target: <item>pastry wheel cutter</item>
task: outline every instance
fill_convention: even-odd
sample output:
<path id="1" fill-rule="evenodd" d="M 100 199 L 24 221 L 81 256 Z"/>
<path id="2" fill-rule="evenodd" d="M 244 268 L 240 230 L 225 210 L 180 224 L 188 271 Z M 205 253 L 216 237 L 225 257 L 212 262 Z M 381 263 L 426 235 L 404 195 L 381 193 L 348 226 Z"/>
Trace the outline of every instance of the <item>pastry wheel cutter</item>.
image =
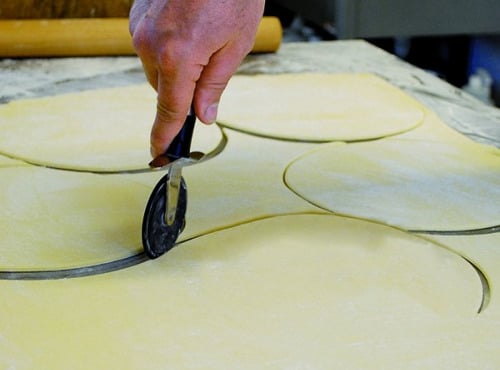
<path id="1" fill-rule="evenodd" d="M 159 170 L 165 169 L 169 171 L 160 180 L 154 188 L 151 194 L 145 209 L 142 226 L 142 240 L 144 251 L 149 258 L 155 259 L 173 248 L 178 237 L 185 227 L 185 217 L 187 205 L 187 191 L 186 184 L 182 176 L 182 168 L 197 163 L 207 157 L 201 152 L 189 152 L 196 119 L 195 110 L 191 107 L 183 127 L 163 154 L 153 159 L 149 165 L 152 169 Z"/>

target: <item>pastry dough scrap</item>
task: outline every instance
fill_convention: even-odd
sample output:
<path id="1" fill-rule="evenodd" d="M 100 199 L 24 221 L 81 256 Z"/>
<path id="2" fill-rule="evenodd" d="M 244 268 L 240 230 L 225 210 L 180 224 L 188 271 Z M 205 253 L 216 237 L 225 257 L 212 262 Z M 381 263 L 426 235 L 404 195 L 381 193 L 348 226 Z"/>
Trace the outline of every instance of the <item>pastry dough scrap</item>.
<path id="1" fill-rule="evenodd" d="M 475 312 L 480 299 L 480 284 L 473 268 L 457 255 L 419 238 L 385 226 L 328 215 L 296 215 L 261 220 L 196 239 L 174 248 L 166 257 L 113 273 L 79 279 L 27 282 L 0 281 L 0 334 L 0 366 L 22 370 L 37 367 L 60 369 L 116 368 L 123 369 L 153 368 L 216 369 L 226 368 L 263 369 L 303 367 L 332 369 L 340 363 L 344 369 L 367 367 L 386 368 L 397 362 L 399 368 L 416 369 L 432 357 L 441 365 L 458 363 L 464 369 L 474 360 L 488 358 L 486 349 L 478 353 L 464 351 L 464 346 L 498 343 L 499 335 L 476 319 Z M 473 332 L 488 333 L 478 344 Z"/>
<path id="2" fill-rule="evenodd" d="M 284 74 L 278 75 L 235 76 L 230 81 L 221 101 L 218 118 L 218 122 L 224 126 L 257 135 L 282 139 L 321 142 L 340 140 L 349 141 L 371 139 L 397 134 L 411 129 L 419 125 L 424 117 L 424 111 L 421 105 L 398 89 L 382 79 L 371 74 Z"/>
<path id="3" fill-rule="evenodd" d="M 124 171 L 145 168 L 150 160 L 149 147 L 149 136 L 155 112 L 156 100 L 154 90 L 145 84 L 125 87 L 93 90 L 65 95 L 14 101 L 0 107 L 0 152 L 38 165 L 67 169 L 93 171 Z M 193 150 L 210 153 L 219 143 L 222 137 L 221 133 L 217 126 L 198 123 L 195 129 L 192 146 Z"/>
<path id="4" fill-rule="evenodd" d="M 412 230 L 433 230 L 446 231 L 478 229 L 500 225 L 500 158 L 496 149 L 478 144 L 413 140 L 384 139 L 379 141 L 338 146 L 327 144 L 299 158 L 291 164 L 286 172 L 285 179 L 289 187 L 306 199 L 319 206 L 334 212 L 378 221 Z"/>

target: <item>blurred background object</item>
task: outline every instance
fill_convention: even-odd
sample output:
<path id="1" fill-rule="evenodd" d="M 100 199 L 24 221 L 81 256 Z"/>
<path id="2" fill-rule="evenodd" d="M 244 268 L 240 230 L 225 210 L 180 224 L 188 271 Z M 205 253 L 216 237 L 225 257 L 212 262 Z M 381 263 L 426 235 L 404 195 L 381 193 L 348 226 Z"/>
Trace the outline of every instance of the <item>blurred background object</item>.
<path id="1" fill-rule="evenodd" d="M 490 97 L 500 106 L 500 0 L 415 0 L 266 0 L 266 15 L 278 16 L 285 28 L 283 38 L 284 42 L 297 41 L 306 41 L 311 42 L 323 40 L 350 39 L 362 38 L 401 58 L 442 78 L 457 87 L 469 86 L 469 80 L 479 68 L 485 71 L 491 76 Z M 73 18 L 126 18 L 134 0 L 11 0 L 0 2 L 0 19 L 50 19 Z"/>
<path id="2" fill-rule="evenodd" d="M 65 18 L 104 18 L 111 17 L 115 18 L 128 17 L 129 10 L 134 0 L 8 0 L 0 1 L 0 19 L 42 19 Z"/>
<path id="3" fill-rule="evenodd" d="M 400 57 L 408 62 L 439 76 L 457 87 L 464 87 L 478 68 L 486 70 L 492 78 L 491 96 L 498 106 L 500 103 L 500 0 L 442 0 L 438 2 L 432 0 L 267 0 L 266 12 L 280 17 L 285 27 L 284 41 L 308 41 L 362 38 L 383 49 Z"/>

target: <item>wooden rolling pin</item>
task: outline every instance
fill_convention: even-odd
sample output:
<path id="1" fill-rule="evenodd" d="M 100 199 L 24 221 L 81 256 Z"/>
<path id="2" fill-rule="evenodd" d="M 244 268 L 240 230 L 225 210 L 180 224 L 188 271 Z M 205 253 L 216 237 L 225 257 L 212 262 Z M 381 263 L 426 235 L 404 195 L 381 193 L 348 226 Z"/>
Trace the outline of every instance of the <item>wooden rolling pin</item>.
<path id="1" fill-rule="evenodd" d="M 0 2 L 0 19 L 46 19 L 51 18 L 55 19 L 64 18 L 106 18 L 110 17 L 117 18 L 128 16 L 133 0 L 38 0 L 4 0 Z"/>
<path id="2" fill-rule="evenodd" d="M 128 55 L 135 55 L 128 29 L 128 18 L 90 18 L 86 19 L 15 20 L 0 20 L 0 57 L 42 57 Z M 277 51 L 281 43 L 282 35 L 282 29 L 279 19 L 274 17 L 264 17 L 260 24 L 252 52 L 257 53 Z"/>

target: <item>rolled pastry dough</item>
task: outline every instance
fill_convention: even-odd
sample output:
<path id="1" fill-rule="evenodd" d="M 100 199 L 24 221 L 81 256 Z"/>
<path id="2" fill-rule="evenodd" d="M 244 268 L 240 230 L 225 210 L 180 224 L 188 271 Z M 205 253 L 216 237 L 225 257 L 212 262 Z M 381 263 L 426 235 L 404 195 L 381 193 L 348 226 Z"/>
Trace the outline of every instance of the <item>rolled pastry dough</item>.
<path id="1" fill-rule="evenodd" d="M 235 76 L 231 79 L 220 103 L 218 122 L 224 126 L 257 135 L 283 139 L 321 142 L 339 140 L 351 141 L 378 138 L 403 132 L 418 126 L 424 118 L 424 111 L 421 105 L 398 89 L 382 79 L 370 74 L 284 74 L 276 75 Z"/>
<path id="2" fill-rule="evenodd" d="M 10 158 L 0 155 L 0 168 L 4 168 L 9 167 L 27 165 L 24 162 Z"/>
<path id="3" fill-rule="evenodd" d="M 36 164 L 52 167 L 68 169 L 94 171 L 122 171 L 146 168 L 150 160 L 149 147 L 149 136 L 155 112 L 156 98 L 152 88 L 143 84 L 124 87 L 94 90 L 42 98 L 14 101 L 0 107 L 0 153 Z M 215 125 L 208 126 L 198 122 L 193 138 L 192 149 L 206 153 L 212 151 L 219 143 L 222 137 L 219 128 Z"/>
<path id="4" fill-rule="evenodd" d="M 154 172 L 139 174 L 121 174 L 105 175 L 67 172 L 24 165 L 24 168 L 0 169 L 0 233 L 5 236 L 0 239 L 0 269 L 24 270 L 29 269 L 63 269 L 98 264 L 128 257 L 141 251 L 141 222 L 149 194 L 165 172 Z M 188 207 L 186 217 L 186 228 L 179 237 L 180 241 L 267 216 L 319 210 L 287 190 L 282 181 L 283 169 L 299 153 L 310 150 L 314 145 L 306 143 L 295 143 L 258 138 L 231 131 L 228 135 L 228 145 L 220 155 L 206 162 L 185 168 L 183 172 L 188 187 Z M 252 166 L 258 166 L 258 172 L 247 170 Z M 259 152 L 253 152 L 258 145 Z"/>
<path id="5" fill-rule="evenodd" d="M 500 232 L 477 235 L 425 235 L 425 238 L 441 244 L 465 257 L 481 269 L 489 283 L 490 293 L 490 297 L 486 297 L 485 308 L 481 316 L 491 319 L 495 319 L 497 323 L 500 323 L 500 296 L 499 298 L 500 289 Z"/>
<path id="6" fill-rule="evenodd" d="M 113 261 L 117 259 L 128 257 L 142 250 L 141 239 L 141 219 L 151 188 L 135 181 L 124 175 L 103 175 L 67 172 L 29 166 L 0 169 L 0 176 L 0 270 L 24 270 L 31 269 L 42 270 L 63 269 Z"/>
<path id="7" fill-rule="evenodd" d="M 286 171 L 285 181 L 292 190 L 314 204 L 333 212 L 379 221 L 411 230 L 466 230 L 490 227 L 500 224 L 500 160 L 498 149 L 470 142 L 444 142 L 420 140 L 401 140 L 392 138 L 378 141 L 337 146 L 326 144 L 294 161 Z"/>
<path id="8" fill-rule="evenodd" d="M 70 369 L 131 369 L 148 368 L 217 369 L 334 368 L 340 363 L 342 368 L 388 368 L 389 363 L 397 363 L 399 368 L 415 368 L 436 354 L 444 355 L 452 361 L 470 364 L 476 353 L 463 353 L 464 346 L 475 344 L 472 329 L 483 329 L 474 315 L 481 298 L 481 287 L 474 269 L 462 258 L 436 245 L 392 228 L 361 221 L 326 215 L 298 215 L 265 219 L 202 237 L 175 248 L 164 258 L 113 273 L 78 279 L 27 282 L 0 281 L 0 367 L 22 370 L 35 368 Z M 498 343 L 498 331 L 486 342 Z"/>

